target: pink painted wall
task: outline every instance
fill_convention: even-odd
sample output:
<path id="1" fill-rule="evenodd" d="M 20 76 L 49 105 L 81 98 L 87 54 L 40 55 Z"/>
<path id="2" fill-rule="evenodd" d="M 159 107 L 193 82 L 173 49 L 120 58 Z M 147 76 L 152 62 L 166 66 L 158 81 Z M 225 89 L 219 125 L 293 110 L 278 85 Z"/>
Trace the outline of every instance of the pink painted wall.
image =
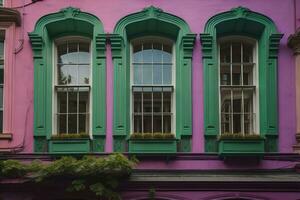
<path id="1" fill-rule="evenodd" d="M 280 32 L 285 34 L 280 43 L 280 50 L 278 66 L 278 92 L 279 114 L 279 152 L 292 152 L 292 146 L 295 142 L 295 114 L 294 59 L 291 51 L 287 46 L 287 37 L 295 31 L 294 27 L 295 25 L 294 0 L 225 0 L 188 0 L 184 1 L 180 0 L 109 0 L 44 0 L 27 6 L 23 9 L 19 8 L 20 12 L 24 12 L 23 19 L 23 23 L 24 33 L 20 27 L 19 29 L 21 39 L 24 35 L 24 45 L 22 50 L 16 55 L 15 64 L 15 70 L 13 76 L 14 83 L 13 98 L 12 103 L 14 107 L 13 118 L 14 125 L 13 129 L 14 139 L 11 143 L 6 145 L 13 146 L 22 143 L 23 137 L 25 138 L 24 148 L 24 152 L 32 152 L 33 136 L 33 65 L 32 52 L 27 33 L 33 31 L 35 24 L 39 18 L 49 13 L 56 12 L 65 7 L 71 6 L 80 8 L 82 11 L 94 14 L 102 21 L 105 32 L 112 33 L 114 27 L 119 19 L 129 14 L 140 11 L 145 7 L 152 5 L 160 8 L 167 12 L 178 16 L 184 19 L 190 26 L 192 32 L 197 34 L 202 33 L 206 22 L 209 18 L 218 13 L 229 10 L 234 7 L 243 6 L 270 17 L 274 21 Z M 193 153 L 204 153 L 203 120 L 203 70 L 201 48 L 199 37 L 197 35 L 192 65 L 193 78 Z M 112 147 L 113 78 L 113 65 L 112 65 L 110 48 L 108 46 L 107 51 L 107 132 L 106 152 L 112 152 Z M 12 7 L 22 6 L 23 0 L 11 0 Z M 25 3 L 30 3 L 32 0 L 25 0 Z M 297 5 L 298 11 L 300 4 L 298 0 Z"/>

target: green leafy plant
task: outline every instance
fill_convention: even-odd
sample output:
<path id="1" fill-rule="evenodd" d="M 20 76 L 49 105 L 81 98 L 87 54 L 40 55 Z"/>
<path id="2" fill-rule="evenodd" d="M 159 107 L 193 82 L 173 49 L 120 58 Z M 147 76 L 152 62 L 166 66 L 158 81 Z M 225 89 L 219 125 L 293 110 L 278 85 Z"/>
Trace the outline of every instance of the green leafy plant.
<path id="1" fill-rule="evenodd" d="M 63 157 L 52 162 L 48 163 L 43 163 L 40 161 L 34 161 L 30 163 L 25 163 L 15 160 L 8 160 L 0 162 L 0 178 L 25 178 L 30 179 L 36 182 L 41 183 L 52 181 L 59 179 L 69 182 L 69 185 L 67 191 L 77 192 L 90 189 L 89 190 L 98 196 L 109 199 L 120 199 L 119 195 L 116 190 L 120 182 L 127 179 L 130 175 L 134 166 L 136 165 L 137 161 L 135 158 L 129 160 L 121 154 L 113 154 L 105 157 L 85 156 L 81 159 L 77 159 L 73 157 Z"/>
<path id="2" fill-rule="evenodd" d="M 175 135 L 171 133 L 133 133 L 130 137 L 130 139 L 175 139 Z"/>
<path id="3" fill-rule="evenodd" d="M 241 133 L 224 133 L 218 136 L 218 140 L 227 139 L 243 139 L 247 140 L 256 139 L 263 139 L 265 138 L 261 136 L 256 134 L 245 134 L 245 135 Z"/>
<path id="4" fill-rule="evenodd" d="M 62 133 L 64 134 L 54 135 L 50 138 L 53 140 L 57 140 L 72 139 L 88 139 L 91 137 L 88 134 L 84 133 L 68 133 L 70 134 Z"/>

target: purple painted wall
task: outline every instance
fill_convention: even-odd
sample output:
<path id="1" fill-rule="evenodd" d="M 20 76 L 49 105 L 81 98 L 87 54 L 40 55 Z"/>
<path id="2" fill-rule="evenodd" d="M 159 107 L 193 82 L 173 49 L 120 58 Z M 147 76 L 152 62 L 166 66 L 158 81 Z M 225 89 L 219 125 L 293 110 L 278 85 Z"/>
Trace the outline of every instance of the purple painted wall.
<path id="1" fill-rule="evenodd" d="M 208 19 L 214 15 L 221 12 L 227 11 L 234 7 L 242 6 L 263 14 L 271 18 L 277 26 L 279 31 L 284 34 L 280 45 L 278 69 L 279 131 L 279 152 L 286 153 L 292 152 L 292 146 L 295 142 L 295 112 L 294 59 L 291 51 L 287 46 L 287 37 L 295 31 L 295 23 L 294 0 L 229 0 L 225 1 L 221 0 L 190 0 L 186 1 L 178 0 L 125 0 L 112 0 L 108 1 L 104 0 L 44 0 L 18 9 L 23 14 L 22 27 L 18 28 L 18 33 L 17 39 L 25 38 L 23 48 L 16 56 L 16 60 L 15 69 L 13 77 L 14 82 L 13 99 L 14 112 L 13 131 L 14 138 L 12 142 L 8 143 L 0 143 L 1 147 L 5 145 L 12 147 L 22 143 L 25 137 L 24 148 L 24 152 L 32 152 L 33 136 L 33 66 L 32 51 L 27 33 L 33 31 L 35 24 L 39 18 L 49 13 L 56 12 L 65 7 L 71 6 L 80 8 L 82 11 L 94 14 L 102 21 L 105 32 L 112 33 L 114 27 L 119 19 L 129 14 L 140 11 L 145 7 L 152 5 L 160 8 L 167 12 L 178 16 L 185 20 L 190 26 L 192 32 L 198 34 L 203 32 L 204 26 Z M 203 70 L 201 48 L 199 37 L 197 36 L 193 58 L 193 144 L 192 149 L 194 153 L 204 153 L 203 120 Z M 113 78 L 113 68 L 111 57 L 110 47 L 107 45 L 107 132 L 106 151 L 111 153 L 112 149 Z M 14 0 L 10 2 L 12 7 L 22 6 L 23 0 Z M 297 0 L 298 18 L 300 18 L 300 2 Z M 30 3 L 32 0 L 25 0 L 25 3 Z M 297 24 L 300 24 L 298 19 Z"/>

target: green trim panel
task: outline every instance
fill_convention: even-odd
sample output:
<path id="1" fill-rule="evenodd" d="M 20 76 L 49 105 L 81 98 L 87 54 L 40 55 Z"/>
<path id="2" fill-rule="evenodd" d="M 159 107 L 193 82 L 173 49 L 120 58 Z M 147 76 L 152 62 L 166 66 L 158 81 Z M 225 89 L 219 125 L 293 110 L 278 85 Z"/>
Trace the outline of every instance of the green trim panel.
<path id="1" fill-rule="evenodd" d="M 177 151 L 177 143 L 176 139 L 164 139 L 160 140 L 152 139 L 146 140 L 148 139 L 139 139 L 141 140 L 136 139 L 133 139 L 129 140 L 129 152 L 132 153 L 176 153 Z"/>
<path id="2" fill-rule="evenodd" d="M 42 136 L 50 139 L 53 132 L 52 127 L 52 88 L 53 72 L 52 54 L 53 44 L 55 39 L 64 36 L 79 36 L 88 37 L 91 39 L 93 52 L 92 53 L 92 100 L 92 136 L 105 135 L 106 129 L 106 58 L 105 54 L 106 48 L 106 37 L 103 31 L 103 27 L 101 22 L 96 16 L 83 12 L 76 8 L 68 7 L 56 13 L 52 13 L 44 16 L 39 19 L 36 24 L 33 32 L 29 33 L 30 41 L 33 49 L 34 69 L 34 136 Z"/>
<path id="3" fill-rule="evenodd" d="M 130 86 L 130 40 L 134 38 L 148 35 L 152 35 L 166 37 L 171 39 L 175 42 L 176 62 L 176 138 L 180 140 L 182 136 L 192 136 L 192 86 L 192 54 L 196 35 L 191 33 L 189 26 L 185 21 L 178 17 L 164 12 L 160 9 L 150 6 L 142 11 L 128 15 L 121 19 L 117 24 L 114 30 L 114 34 L 110 35 L 114 68 L 114 108 L 113 127 L 114 143 L 115 151 L 126 151 L 126 139 L 129 135 L 130 131 Z M 185 148 L 185 150 L 192 149 L 190 148 Z M 152 26 L 151 30 L 148 29 Z"/>
<path id="4" fill-rule="evenodd" d="M 224 139 L 219 141 L 219 154 L 221 157 L 236 156 L 260 156 L 264 154 L 265 150 L 265 148 L 264 139 L 251 139 L 253 140 L 247 139 L 242 140 L 236 139 Z"/>
<path id="5" fill-rule="evenodd" d="M 91 148 L 90 147 L 90 140 L 88 139 L 67 139 L 65 140 L 50 140 L 49 143 L 49 152 L 52 153 L 86 153 L 90 152 Z"/>
<path id="6" fill-rule="evenodd" d="M 200 34 L 202 48 L 204 75 L 204 112 L 205 148 L 205 152 L 215 152 L 217 149 L 217 136 L 220 132 L 219 127 L 219 109 L 218 68 L 217 41 L 220 37 L 232 35 L 241 35 L 251 37 L 258 41 L 259 75 L 259 103 L 260 135 L 265 136 L 270 147 L 265 151 L 276 151 L 278 130 L 277 85 L 277 58 L 280 40 L 283 35 L 278 32 L 274 23 L 271 19 L 263 15 L 242 7 L 238 7 L 226 12 L 218 14 L 209 19 L 205 26 L 204 33 Z M 271 135 L 272 140 L 269 139 Z"/>

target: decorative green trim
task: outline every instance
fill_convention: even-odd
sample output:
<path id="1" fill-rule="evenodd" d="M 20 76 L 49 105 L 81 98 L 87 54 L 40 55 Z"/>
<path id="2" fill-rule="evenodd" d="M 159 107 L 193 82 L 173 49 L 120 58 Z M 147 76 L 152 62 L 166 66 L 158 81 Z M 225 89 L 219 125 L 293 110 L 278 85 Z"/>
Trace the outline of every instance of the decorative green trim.
<path id="1" fill-rule="evenodd" d="M 180 152 L 191 152 L 192 148 L 192 139 L 191 135 L 182 135 L 181 138 L 180 142 L 179 140 L 179 144 L 178 148 Z"/>
<path id="2" fill-rule="evenodd" d="M 92 132 L 92 136 L 105 135 L 106 129 L 106 58 L 105 54 L 106 48 L 106 36 L 104 33 L 101 21 L 95 16 L 91 14 L 83 12 L 76 8 L 68 7 L 56 13 L 51 13 L 40 18 L 36 24 L 33 32 L 29 33 L 30 41 L 32 46 L 34 62 L 34 135 L 47 137 L 47 139 L 51 139 L 52 129 L 52 80 L 53 73 L 52 52 L 53 44 L 55 39 L 64 36 L 78 36 L 89 37 L 92 41 L 92 47 L 95 51 L 92 52 L 92 87 L 91 91 L 92 93 Z"/>
<path id="3" fill-rule="evenodd" d="M 260 156 L 264 154 L 265 150 L 264 139 L 221 139 L 219 142 L 219 154 L 221 157 L 238 156 Z"/>
<path id="4" fill-rule="evenodd" d="M 43 136 L 34 136 L 34 152 L 47 152 L 48 148 L 47 150 L 48 147 L 47 142 L 48 144 L 47 138 Z"/>
<path id="5" fill-rule="evenodd" d="M 161 140 L 157 139 L 148 139 L 150 140 L 144 139 L 139 139 L 141 140 L 135 139 L 130 139 L 129 142 L 129 152 L 132 153 L 176 153 L 177 151 L 177 143 L 176 139 L 165 139 Z"/>
<path id="6" fill-rule="evenodd" d="M 92 152 L 104 152 L 105 150 L 105 135 L 100 135 L 102 136 L 94 136 L 92 142 L 91 140 L 92 145 L 91 143 L 92 147 Z"/>
<path id="7" fill-rule="evenodd" d="M 192 99 L 191 90 L 192 76 L 191 68 L 193 48 L 196 35 L 191 33 L 189 26 L 183 19 L 168 13 L 163 12 L 161 9 L 151 6 L 139 12 L 126 16 L 119 21 L 115 27 L 114 34 L 110 34 L 110 38 L 112 49 L 112 53 L 114 68 L 114 112 L 113 131 L 115 147 L 118 151 L 125 150 L 126 139 L 130 131 L 130 104 L 130 90 L 129 86 L 130 82 L 130 41 L 131 39 L 143 36 L 150 35 L 166 37 L 171 39 L 175 42 L 176 62 L 176 138 L 180 140 L 182 136 L 192 136 Z M 121 149 L 119 144 L 124 145 Z M 122 142 L 119 140 L 125 140 Z"/>
<path id="8" fill-rule="evenodd" d="M 218 68 L 217 45 L 218 38 L 230 35 L 242 35 L 254 38 L 258 40 L 259 66 L 259 107 L 260 111 L 259 115 L 260 121 L 260 136 L 266 136 L 268 142 L 274 143 L 270 146 L 276 146 L 278 130 L 277 103 L 277 58 L 280 40 L 283 35 L 277 32 L 276 26 L 272 20 L 266 16 L 252 11 L 246 8 L 238 7 L 226 12 L 218 14 L 209 19 L 205 26 L 204 33 L 200 34 L 202 49 L 204 72 L 204 119 L 206 147 L 205 148 L 206 152 L 215 152 L 217 148 L 217 144 L 216 140 L 219 133 L 219 109 Z M 268 141 L 269 135 L 276 139 Z M 272 151 L 277 148 L 270 148 L 266 151 Z"/>
<path id="9" fill-rule="evenodd" d="M 65 140 L 50 140 L 49 143 L 49 152 L 54 153 L 87 153 L 91 151 L 90 143 L 90 139 L 67 139 Z"/>

